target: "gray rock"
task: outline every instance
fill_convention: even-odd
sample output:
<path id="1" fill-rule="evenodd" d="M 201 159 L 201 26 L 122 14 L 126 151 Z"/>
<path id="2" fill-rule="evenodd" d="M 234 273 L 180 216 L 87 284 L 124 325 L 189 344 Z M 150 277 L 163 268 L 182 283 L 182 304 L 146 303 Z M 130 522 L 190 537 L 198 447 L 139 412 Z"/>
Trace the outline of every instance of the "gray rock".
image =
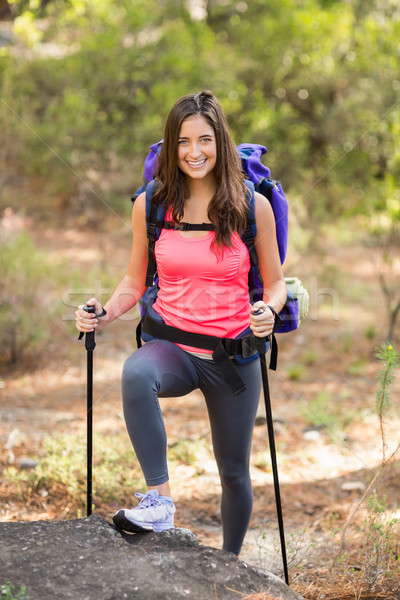
<path id="1" fill-rule="evenodd" d="M 271 600 L 302 600 L 300 596 L 274 575 L 250 567 L 233 555 L 224 551 L 200 545 L 195 535 L 189 530 L 177 528 L 159 533 L 141 533 L 129 535 L 118 530 L 100 516 L 93 515 L 89 518 L 55 522 L 0 522 L 0 582 L 11 582 L 17 590 L 25 586 L 28 600 L 124 600 L 179 600 L 183 599 L 210 600 L 216 598 L 223 600 L 235 599 L 261 591 L 270 594 Z"/>
<path id="2" fill-rule="evenodd" d="M 30 458 L 21 458 L 17 461 L 21 469 L 27 469 L 25 470 L 34 469 L 38 464 L 38 462 Z"/>

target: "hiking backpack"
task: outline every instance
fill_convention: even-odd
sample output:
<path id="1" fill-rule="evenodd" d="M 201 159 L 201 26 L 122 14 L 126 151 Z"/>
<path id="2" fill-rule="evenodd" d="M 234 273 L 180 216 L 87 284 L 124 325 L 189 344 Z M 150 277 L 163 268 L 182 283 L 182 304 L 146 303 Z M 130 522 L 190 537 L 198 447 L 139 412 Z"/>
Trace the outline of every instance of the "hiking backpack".
<path id="1" fill-rule="evenodd" d="M 263 145 L 242 143 L 236 147 L 241 160 L 245 183 L 250 192 L 248 201 L 249 209 L 246 228 L 242 235 L 242 239 L 249 251 L 251 267 L 249 274 L 249 293 L 251 304 L 263 299 L 263 285 L 259 269 L 257 256 L 255 248 L 255 239 L 257 232 L 255 216 L 255 202 L 254 191 L 259 192 L 269 200 L 272 208 L 275 220 L 277 241 L 281 265 L 286 257 L 288 234 L 288 204 L 280 183 L 270 178 L 270 170 L 261 161 L 261 156 L 268 151 Z M 157 273 L 154 257 L 155 243 L 159 236 L 162 228 L 168 226 L 165 221 L 165 209 L 160 203 L 157 207 L 152 201 L 152 197 L 155 185 L 154 177 L 156 172 L 158 159 L 162 146 L 162 141 L 152 145 L 145 160 L 143 176 L 144 182 L 131 199 L 133 203 L 141 193 L 146 192 L 146 219 L 148 243 L 148 265 L 146 277 L 146 285 L 148 289 L 140 301 L 141 317 L 145 315 L 149 303 L 155 301 L 157 290 Z M 279 313 L 280 320 L 277 320 L 276 332 L 282 333 L 292 331 L 298 328 L 301 321 L 306 315 L 308 311 L 308 295 L 307 291 L 296 277 L 284 278 L 287 286 L 287 297 L 285 305 Z M 140 327 L 136 337 L 140 346 Z M 197 228 L 193 225 L 191 229 Z"/>

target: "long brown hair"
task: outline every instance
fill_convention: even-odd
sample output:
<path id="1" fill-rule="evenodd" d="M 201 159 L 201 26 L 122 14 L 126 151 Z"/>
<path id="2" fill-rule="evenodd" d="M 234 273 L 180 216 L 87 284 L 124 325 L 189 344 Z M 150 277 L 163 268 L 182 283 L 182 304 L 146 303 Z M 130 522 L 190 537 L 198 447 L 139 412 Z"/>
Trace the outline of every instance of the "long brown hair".
<path id="1" fill-rule="evenodd" d="M 199 93 L 187 95 L 181 98 L 175 103 L 168 116 L 165 127 L 163 147 L 160 154 L 156 177 L 160 184 L 154 194 L 154 201 L 164 203 L 167 208 L 172 208 L 172 218 L 177 222 L 183 219 L 185 199 L 189 197 L 189 191 L 185 181 L 185 176 L 178 166 L 178 139 L 183 121 L 192 115 L 200 115 L 204 117 L 213 129 L 215 134 L 217 155 L 214 171 L 217 187 L 208 207 L 208 218 L 215 226 L 215 245 L 220 248 L 232 246 L 232 232 L 241 233 L 245 227 L 247 214 L 247 206 L 246 197 L 247 189 L 243 181 L 243 174 L 240 159 L 231 135 L 225 115 L 218 101 L 210 91 L 204 91 Z"/>

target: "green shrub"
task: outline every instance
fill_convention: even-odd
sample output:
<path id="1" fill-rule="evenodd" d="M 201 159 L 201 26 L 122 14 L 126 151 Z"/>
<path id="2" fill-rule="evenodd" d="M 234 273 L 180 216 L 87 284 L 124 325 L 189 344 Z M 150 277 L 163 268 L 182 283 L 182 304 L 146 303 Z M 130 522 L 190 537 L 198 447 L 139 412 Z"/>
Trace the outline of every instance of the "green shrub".
<path id="1" fill-rule="evenodd" d="M 0 355 L 0 365 L 14 365 L 28 359 L 38 359 L 50 337 L 51 330 L 50 325 L 55 315 L 56 309 L 52 296 L 52 290 L 57 272 L 56 268 L 44 254 L 36 249 L 32 241 L 26 233 L 22 233 L 10 241 L 0 242 L 0 279 L 2 283 L 0 290 L 0 322 L 2 345 Z"/>

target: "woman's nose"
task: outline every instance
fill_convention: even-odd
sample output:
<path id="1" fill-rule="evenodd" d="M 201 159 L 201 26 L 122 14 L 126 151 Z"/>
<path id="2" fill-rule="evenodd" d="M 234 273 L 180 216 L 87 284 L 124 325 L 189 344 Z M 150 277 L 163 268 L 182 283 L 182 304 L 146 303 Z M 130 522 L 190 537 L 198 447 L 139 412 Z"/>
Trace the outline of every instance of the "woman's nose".
<path id="1" fill-rule="evenodd" d="M 200 146 L 196 143 L 192 143 L 189 149 L 189 156 L 194 159 L 199 157 L 201 154 L 201 150 Z"/>

